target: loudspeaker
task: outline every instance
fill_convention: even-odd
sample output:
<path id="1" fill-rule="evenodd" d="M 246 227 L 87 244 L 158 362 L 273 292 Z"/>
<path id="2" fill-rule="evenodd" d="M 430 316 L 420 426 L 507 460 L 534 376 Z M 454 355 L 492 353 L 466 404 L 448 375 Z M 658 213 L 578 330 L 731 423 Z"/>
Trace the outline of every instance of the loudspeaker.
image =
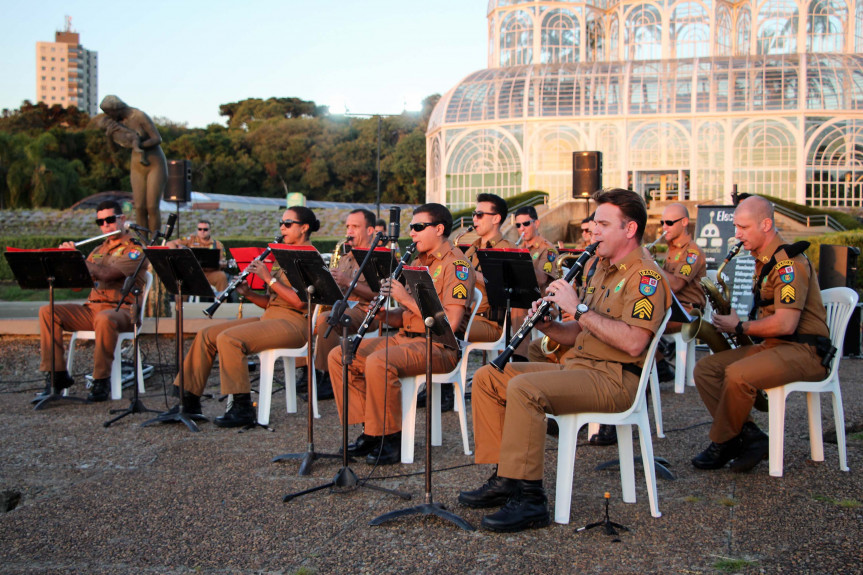
<path id="1" fill-rule="evenodd" d="M 860 251 L 855 246 L 829 245 L 822 244 L 820 248 L 819 265 L 819 285 L 822 290 L 835 287 L 848 287 L 853 289 L 856 285 L 857 261 Z"/>
<path id="2" fill-rule="evenodd" d="M 602 153 L 598 151 L 586 151 L 582 152 L 573 152 L 573 181 L 572 192 L 573 198 L 586 198 L 591 196 L 602 187 Z"/>
<path id="3" fill-rule="evenodd" d="M 167 165 L 168 167 L 168 179 L 164 195 L 164 200 L 174 202 L 189 202 L 191 199 L 191 188 L 192 168 L 191 161 L 187 160 L 170 160 Z"/>
<path id="4" fill-rule="evenodd" d="M 849 320 L 843 345 L 842 356 L 853 356 L 857 357 L 861 355 L 861 307 L 863 304 L 858 304 L 854 309 Z"/>

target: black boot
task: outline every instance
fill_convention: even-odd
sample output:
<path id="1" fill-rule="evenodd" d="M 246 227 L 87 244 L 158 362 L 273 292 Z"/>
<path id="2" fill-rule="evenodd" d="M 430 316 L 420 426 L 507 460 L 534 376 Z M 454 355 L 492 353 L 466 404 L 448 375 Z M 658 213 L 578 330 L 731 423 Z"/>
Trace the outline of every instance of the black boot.
<path id="1" fill-rule="evenodd" d="M 752 422 L 746 422 L 743 426 L 741 433 L 738 437 L 740 438 L 742 445 L 741 452 L 731 463 L 729 467 L 733 472 L 738 473 L 747 472 L 754 468 L 759 462 L 768 457 L 769 453 L 769 437 Z"/>
<path id="2" fill-rule="evenodd" d="M 383 436 L 383 440 L 366 456 L 366 463 L 370 465 L 392 465 L 400 462 L 401 450 L 401 431 L 393 434 Z"/>
<path id="3" fill-rule="evenodd" d="M 734 438 L 721 444 L 713 442 L 702 452 L 692 459 L 693 466 L 699 469 L 710 470 L 719 469 L 740 454 L 742 447 L 740 436 Z"/>
<path id="4" fill-rule="evenodd" d="M 379 450 L 382 439 L 382 436 L 373 436 L 363 433 L 352 443 L 348 444 L 348 455 L 352 457 L 358 457 L 365 456 L 372 452 L 372 451 Z"/>
<path id="5" fill-rule="evenodd" d="M 334 399 L 334 393 L 329 373 L 316 370 L 316 379 L 317 399 L 320 401 Z"/>
<path id="6" fill-rule="evenodd" d="M 65 389 L 71 387 L 75 382 L 74 378 L 71 377 L 67 371 L 56 371 L 54 374 L 53 385 L 54 391 L 58 393 Z M 50 378 L 50 372 L 48 377 Z"/>
<path id="7" fill-rule="evenodd" d="M 188 391 L 184 391 L 184 413 L 195 415 L 202 415 L 202 410 L 200 401 L 200 397 Z M 180 403 L 172 407 L 167 413 L 172 415 L 178 413 L 180 408 Z M 177 386 L 172 386 L 177 389 Z"/>
<path id="8" fill-rule="evenodd" d="M 454 407 L 454 384 L 450 383 L 440 384 L 441 402 L 441 413 L 453 411 Z M 417 395 L 417 408 L 425 408 L 427 401 L 427 394 L 425 388 Z"/>
<path id="9" fill-rule="evenodd" d="M 669 363 L 669 362 L 664 359 L 657 362 L 656 364 L 658 379 L 661 382 L 673 381 L 675 378 L 675 370 Z"/>
<path id="10" fill-rule="evenodd" d="M 296 391 L 299 393 L 306 393 L 308 390 L 308 382 L 307 384 L 308 371 L 307 366 L 303 366 L 296 369 L 296 379 L 295 377 L 296 385 Z"/>
<path id="11" fill-rule="evenodd" d="M 493 475 L 479 488 L 475 490 L 460 492 L 458 499 L 459 503 L 466 506 L 474 508 L 485 508 L 496 507 L 504 505 L 511 495 L 515 494 L 517 484 L 516 480 L 511 479 L 498 476 L 496 470 Z"/>
<path id="12" fill-rule="evenodd" d="M 101 378 L 99 379 L 93 379 L 92 386 L 90 392 L 87 397 L 87 402 L 101 402 L 105 401 L 109 398 L 110 386 L 110 378 Z"/>
<path id="13" fill-rule="evenodd" d="M 251 401 L 251 397 L 250 393 L 244 393 L 240 394 L 233 394 L 233 403 L 223 416 L 218 417 L 213 421 L 217 426 L 229 428 L 234 427 L 241 427 L 255 424 L 257 420 L 256 413 Z"/>
<path id="14" fill-rule="evenodd" d="M 617 444 L 616 426 L 600 424 L 598 433 L 590 437 L 588 441 L 589 444 L 597 446 L 608 446 Z"/>
<path id="15" fill-rule="evenodd" d="M 516 483 L 516 491 L 499 511 L 483 518 L 481 522 L 482 527 L 491 531 L 508 532 L 520 531 L 529 528 L 546 527 L 550 522 L 547 497 L 541 481 L 510 480 Z"/>

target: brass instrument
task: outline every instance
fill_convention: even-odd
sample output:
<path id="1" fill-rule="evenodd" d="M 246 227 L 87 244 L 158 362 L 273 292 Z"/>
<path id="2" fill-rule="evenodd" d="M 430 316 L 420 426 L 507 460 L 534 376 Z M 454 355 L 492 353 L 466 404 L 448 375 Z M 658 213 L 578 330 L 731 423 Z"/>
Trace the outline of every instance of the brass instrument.
<path id="1" fill-rule="evenodd" d="M 465 231 L 458 235 L 453 243 L 453 245 L 458 246 L 459 244 L 460 239 L 465 235 L 474 231 L 474 226 L 470 225 Z"/>
<path id="2" fill-rule="evenodd" d="M 644 247 L 650 252 L 648 253 L 654 254 L 654 249 L 657 243 L 666 235 L 667 231 L 668 230 L 663 230 L 661 234 L 652 242 Z"/>
<path id="3" fill-rule="evenodd" d="M 697 337 L 706 343 L 714 353 L 737 347 L 753 344 L 751 340 L 747 335 L 737 336 L 736 334 L 720 333 L 711 323 L 704 321 L 701 311 L 696 309 L 691 313 L 697 317 L 692 323 L 682 325 L 681 331 L 684 341 L 689 342 Z M 728 315 L 731 310 L 731 304 L 730 289 L 722 277 L 722 273 L 731 259 L 735 257 L 743 246 L 743 242 L 738 242 L 729 252 L 717 270 L 717 279 L 715 283 L 705 276 L 701 280 L 701 285 L 715 313 L 719 315 Z"/>
<path id="4" fill-rule="evenodd" d="M 213 315 L 220 306 L 230 295 L 248 276 L 251 272 L 248 265 L 242 273 L 234 277 L 224 291 L 216 296 L 213 304 L 203 311 L 204 315 L 211 319 Z M 253 261 L 263 261 L 269 256 L 271 249 L 269 246 Z M 282 243 L 283 236 L 279 233 L 275 238 L 273 243 Z"/>
<path id="5" fill-rule="evenodd" d="M 332 270 L 337 268 L 340 260 L 344 253 L 344 245 L 348 242 L 353 240 L 353 236 L 346 236 L 345 239 L 337 243 L 335 247 L 332 255 L 330 259 L 330 264 L 329 268 Z"/>
<path id="6" fill-rule="evenodd" d="M 515 246 L 518 247 L 519 247 L 524 240 L 524 236 L 525 234 L 526 233 L 522 232 L 517 240 L 516 239 Z"/>
<path id="7" fill-rule="evenodd" d="M 90 238 L 76 242 L 73 242 L 73 244 L 76 248 L 82 245 L 96 241 L 105 238 L 123 233 L 124 229 L 119 229 L 114 231 L 103 234 Z"/>

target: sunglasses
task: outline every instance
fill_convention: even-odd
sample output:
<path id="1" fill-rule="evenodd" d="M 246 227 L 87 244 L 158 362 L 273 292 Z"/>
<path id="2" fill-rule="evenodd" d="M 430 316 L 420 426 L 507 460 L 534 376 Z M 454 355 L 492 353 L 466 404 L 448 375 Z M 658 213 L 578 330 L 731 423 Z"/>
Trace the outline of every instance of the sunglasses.
<path id="1" fill-rule="evenodd" d="M 671 226 L 685 218 L 683 217 L 673 220 L 661 220 L 661 223 L 667 226 Z"/>
<path id="2" fill-rule="evenodd" d="M 442 224 L 440 222 L 421 222 L 419 223 L 413 223 L 408 226 L 411 230 L 418 233 L 430 226 L 434 226 Z"/>
<path id="3" fill-rule="evenodd" d="M 205 231 L 203 232 L 209 231 L 209 228 L 202 228 L 200 227 L 196 229 L 199 231 Z"/>
<path id="4" fill-rule="evenodd" d="M 590 231 L 590 229 L 588 228 L 581 228 L 581 233 L 589 233 Z"/>
<path id="5" fill-rule="evenodd" d="M 280 226 L 290 227 L 295 224 L 301 224 L 302 222 L 294 220 L 289 219 L 287 220 L 280 220 L 279 225 L 280 223 Z"/>
<path id="6" fill-rule="evenodd" d="M 484 216 L 489 215 L 497 215 L 496 213 L 492 212 L 485 212 L 477 210 L 472 213 L 472 217 L 478 219 L 482 219 Z"/>
<path id="7" fill-rule="evenodd" d="M 514 224 L 517 229 L 519 229 L 524 226 L 524 227 L 528 227 L 533 224 L 533 220 L 529 220 L 529 221 L 521 223 L 517 222 Z"/>
<path id="8" fill-rule="evenodd" d="M 116 222 L 118 217 L 117 215 L 113 215 L 105 218 L 96 218 L 95 221 L 98 227 L 104 224 L 112 224 Z"/>

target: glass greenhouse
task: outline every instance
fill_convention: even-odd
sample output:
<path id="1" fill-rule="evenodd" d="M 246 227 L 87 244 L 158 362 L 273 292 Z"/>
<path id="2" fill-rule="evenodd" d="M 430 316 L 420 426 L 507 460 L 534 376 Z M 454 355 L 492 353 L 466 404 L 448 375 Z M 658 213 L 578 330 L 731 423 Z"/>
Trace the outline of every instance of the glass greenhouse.
<path id="1" fill-rule="evenodd" d="M 671 1 L 573 2 L 530 0 L 490 0 L 488 8 L 489 68 L 470 74 L 441 98 L 433 113 L 427 133 L 427 198 L 457 209 L 473 205 L 476 194 L 485 190 L 507 197 L 533 188 L 549 192 L 552 205 L 572 198 L 572 152 L 598 149 L 603 153 L 603 185 L 631 188 L 648 196 L 702 201 L 727 198 L 736 183 L 739 192 L 766 194 L 814 206 L 863 207 L 863 0 Z"/>

